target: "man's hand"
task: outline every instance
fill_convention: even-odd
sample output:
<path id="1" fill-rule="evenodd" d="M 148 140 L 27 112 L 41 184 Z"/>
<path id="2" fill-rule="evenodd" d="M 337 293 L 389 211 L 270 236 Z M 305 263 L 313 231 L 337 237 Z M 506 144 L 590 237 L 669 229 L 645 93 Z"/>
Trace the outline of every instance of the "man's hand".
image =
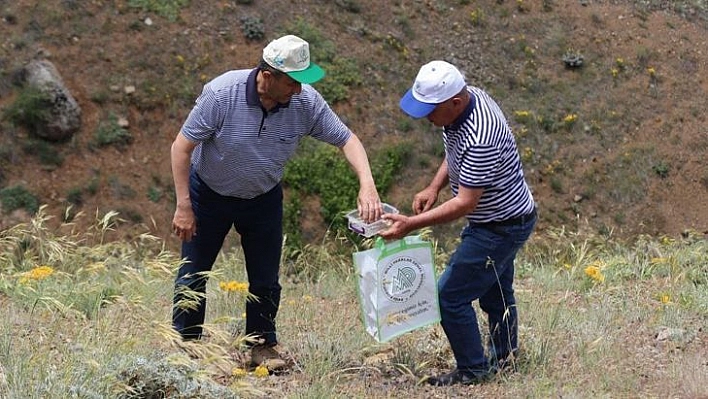
<path id="1" fill-rule="evenodd" d="M 357 209 L 358 209 L 360 218 L 366 223 L 370 223 L 378 221 L 383 213 L 383 207 L 378 194 L 374 186 L 370 186 L 373 187 L 368 189 L 361 187 L 357 200 Z"/>
<path id="2" fill-rule="evenodd" d="M 416 215 L 424 212 L 430 210 L 434 206 L 437 201 L 438 197 L 438 191 L 432 187 L 428 187 L 415 195 L 412 204 L 412 210 Z"/>
<path id="3" fill-rule="evenodd" d="M 183 241 L 190 241 L 196 233 L 196 223 L 194 214 L 191 205 L 187 206 L 180 206 L 178 205 L 175 212 L 172 224 L 173 232 Z"/>
<path id="4" fill-rule="evenodd" d="M 380 236 L 386 240 L 390 240 L 399 239 L 404 237 L 414 229 L 412 227 L 409 222 L 409 217 L 401 214 L 391 213 L 386 213 L 382 215 L 382 219 L 386 220 L 390 225 L 387 229 L 379 233 Z"/>

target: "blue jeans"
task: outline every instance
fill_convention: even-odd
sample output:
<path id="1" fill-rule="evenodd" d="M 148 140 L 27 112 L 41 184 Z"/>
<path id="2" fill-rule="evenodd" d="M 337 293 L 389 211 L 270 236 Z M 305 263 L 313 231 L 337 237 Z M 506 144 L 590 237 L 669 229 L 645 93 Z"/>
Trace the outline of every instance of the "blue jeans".
<path id="1" fill-rule="evenodd" d="M 192 171 L 190 175 L 190 195 L 197 226 L 196 234 L 191 241 L 182 243 L 182 258 L 186 261 L 180 268 L 176 277 L 173 313 L 173 327 L 185 339 L 198 339 L 202 336 L 206 305 L 205 297 L 207 278 L 201 273 L 210 271 L 223 244 L 225 238 L 232 226 L 240 236 L 244 254 L 250 293 L 256 296 L 258 300 L 249 300 L 246 304 L 246 334 L 262 339 L 268 344 L 277 344 L 275 321 L 281 297 L 281 287 L 279 283 L 279 270 L 282 246 L 282 207 L 283 193 L 280 184 L 268 192 L 253 199 L 241 199 L 219 195 L 213 191 Z M 191 299 L 185 289 L 201 293 L 194 307 L 178 306 L 181 301 Z"/>
<path id="2" fill-rule="evenodd" d="M 450 343 L 458 368 L 462 370 L 485 372 L 489 370 L 490 362 L 504 359 L 518 349 L 518 319 L 513 287 L 515 255 L 531 235 L 536 222 L 536 213 L 515 225 L 483 224 L 468 224 L 461 234 L 461 242 L 452 256 L 447 267 L 440 277 L 438 284 L 442 326 Z M 489 351 L 491 359 L 486 356 L 475 312 L 471 305 L 474 300 L 479 300 L 480 308 L 488 315 L 489 333 Z"/>

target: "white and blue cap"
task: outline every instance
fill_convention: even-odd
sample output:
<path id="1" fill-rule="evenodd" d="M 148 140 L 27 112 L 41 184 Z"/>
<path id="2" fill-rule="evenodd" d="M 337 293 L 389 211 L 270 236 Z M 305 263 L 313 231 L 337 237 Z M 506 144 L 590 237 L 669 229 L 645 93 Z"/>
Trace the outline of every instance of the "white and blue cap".
<path id="1" fill-rule="evenodd" d="M 414 118 L 421 118 L 426 116 L 432 112 L 437 105 L 451 98 L 460 92 L 466 85 L 464 78 L 458 69 L 450 63 L 444 61 L 436 60 L 423 65 L 419 71 L 412 88 L 407 91 L 400 101 L 400 108 L 407 114 Z"/>

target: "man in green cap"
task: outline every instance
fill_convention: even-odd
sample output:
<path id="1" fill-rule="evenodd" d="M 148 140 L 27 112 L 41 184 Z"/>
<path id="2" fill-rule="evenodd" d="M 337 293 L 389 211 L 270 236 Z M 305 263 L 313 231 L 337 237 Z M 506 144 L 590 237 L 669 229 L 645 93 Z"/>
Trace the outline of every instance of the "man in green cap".
<path id="1" fill-rule="evenodd" d="M 382 212 L 382 206 L 371 172 L 366 152 L 357 136 L 346 127 L 311 84 L 324 77 L 325 72 L 310 60 L 309 44 L 298 36 L 288 35 L 270 42 L 263 51 L 262 60 L 256 68 L 229 71 L 207 83 L 171 147 L 171 162 L 177 203 L 172 225 L 173 231 L 182 241 L 181 255 L 184 260 L 176 277 L 172 325 L 184 340 L 196 340 L 202 337 L 206 303 L 205 296 L 207 278 L 204 272 L 210 271 L 226 237 L 232 226 L 239 235 L 245 258 L 250 293 L 258 299 L 246 302 L 246 335 L 252 338 L 251 365 L 263 365 L 274 371 L 288 367 L 276 347 L 277 342 L 275 321 L 281 296 L 279 272 L 283 236 L 282 221 L 283 214 L 281 181 L 286 163 L 293 155 L 301 138 L 309 136 L 340 148 L 358 177 L 360 186 L 357 205 L 361 218 L 367 221 L 377 220 Z"/>

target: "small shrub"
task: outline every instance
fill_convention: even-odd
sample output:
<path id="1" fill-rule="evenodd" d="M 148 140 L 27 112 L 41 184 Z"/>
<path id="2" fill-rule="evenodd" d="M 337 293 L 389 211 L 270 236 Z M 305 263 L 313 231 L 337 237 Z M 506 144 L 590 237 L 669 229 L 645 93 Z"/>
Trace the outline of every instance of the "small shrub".
<path id="1" fill-rule="evenodd" d="M 637 46 L 636 51 L 637 63 L 639 68 L 643 69 L 647 69 L 654 55 L 652 50 L 644 46 Z"/>
<path id="2" fill-rule="evenodd" d="M 662 161 L 652 167 L 652 169 L 660 178 L 664 178 L 668 177 L 670 166 L 664 162 Z"/>
<path id="3" fill-rule="evenodd" d="M 29 86 L 20 91 L 14 102 L 7 107 L 3 113 L 3 118 L 18 126 L 26 127 L 33 135 L 47 122 L 51 115 L 51 109 L 52 105 L 50 97 L 39 89 Z"/>
<path id="4" fill-rule="evenodd" d="M 346 11 L 353 13 L 359 13 L 361 10 L 361 6 L 358 2 L 357 0 L 335 0 L 335 4 Z"/>
<path id="5" fill-rule="evenodd" d="M 94 137 L 94 142 L 98 147 L 102 147 L 111 145 L 115 145 L 120 147 L 128 145 L 132 142 L 132 136 L 129 131 L 125 129 L 118 124 L 118 120 L 116 116 L 111 114 L 108 118 L 108 121 L 100 122 Z"/>
<path id="6" fill-rule="evenodd" d="M 147 196 L 150 201 L 156 203 L 162 198 L 163 194 L 163 192 L 161 188 L 153 185 L 148 188 Z"/>
<path id="7" fill-rule="evenodd" d="M 23 145 L 23 151 L 27 154 L 37 156 L 41 164 L 54 168 L 62 165 L 64 159 L 60 152 L 50 143 L 40 140 L 30 140 Z"/>
<path id="8" fill-rule="evenodd" d="M 90 96 L 90 100 L 95 103 L 99 105 L 102 105 L 108 103 L 110 99 L 110 92 L 106 90 L 97 90 L 93 92 L 92 92 Z"/>
<path id="9" fill-rule="evenodd" d="M 29 191 L 22 185 L 16 185 L 14 186 L 5 188 L 0 191 L 0 203 L 2 203 L 3 210 L 5 213 L 9 213 L 15 210 L 24 208 L 32 214 L 36 213 L 39 208 L 39 202 L 36 196 Z"/>
<path id="10" fill-rule="evenodd" d="M 469 17 L 470 21 L 473 26 L 484 26 L 485 24 L 485 16 L 483 10 L 479 8 L 476 9 L 471 11 L 469 15 Z"/>
<path id="11" fill-rule="evenodd" d="M 568 49 L 565 53 L 562 58 L 565 64 L 566 68 L 571 69 L 576 69 L 582 67 L 584 62 L 584 56 L 579 52 L 573 49 Z"/>
<path id="12" fill-rule="evenodd" d="M 89 194 L 94 195 L 97 193 L 100 185 L 100 179 L 98 175 L 98 173 L 95 173 L 97 174 L 93 177 L 91 179 L 86 187 L 86 190 Z"/>
<path id="13" fill-rule="evenodd" d="M 204 398 L 208 397 L 229 399 L 239 397 L 226 387 L 220 385 L 208 379 L 198 378 L 200 374 L 198 369 L 191 365 L 170 362 L 164 359 L 152 359 L 138 358 L 132 364 L 116 373 L 117 380 L 122 384 L 122 392 L 117 394 L 117 398 L 122 399 L 179 397 L 177 398 Z"/>
<path id="14" fill-rule="evenodd" d="M 244 35 L 248 40 L 259 40 L 263 39 L 264 35 L 264 27 L 263 22 L 260 18 L 256 17 L 242 17 L 241 20 L 241 28 Z"/>
<path id="15" fill-rule="evenodd" d="M 71 204 L 78 206 L 82 205 L 83 203 L 83 189 L 80 187 L 72 187 L 68 192 L 66 196 L 66 201 Z"/>

